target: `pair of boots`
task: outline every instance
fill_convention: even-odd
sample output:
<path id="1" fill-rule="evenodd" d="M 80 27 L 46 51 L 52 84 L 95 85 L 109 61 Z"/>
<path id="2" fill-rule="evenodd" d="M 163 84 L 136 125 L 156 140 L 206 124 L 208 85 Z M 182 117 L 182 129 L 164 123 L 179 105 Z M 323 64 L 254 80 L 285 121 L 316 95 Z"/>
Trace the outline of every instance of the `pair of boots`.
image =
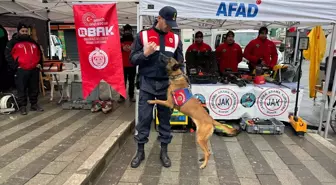
<path id="1" fill-rule="evenodd" d="M 132 160 L 131 165 L 132 168 L 137 168 L 145 158 L 144 145 L 145 144 L 138 144 L 138 150 L 135 156 Z M 171 161 L 169 157 L 168 158 L 167 149 L 168 144 L 161 143 L 160 159 L 163 166 L 167 168 L 169 168 L 171 165 Z"/>

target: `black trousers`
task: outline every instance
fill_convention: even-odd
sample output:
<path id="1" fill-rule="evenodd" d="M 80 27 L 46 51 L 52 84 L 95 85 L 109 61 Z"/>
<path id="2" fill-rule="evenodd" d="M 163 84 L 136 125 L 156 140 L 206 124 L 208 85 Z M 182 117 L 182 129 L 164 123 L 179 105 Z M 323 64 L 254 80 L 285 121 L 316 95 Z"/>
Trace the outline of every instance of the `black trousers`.
<path id="1" fill-rule="evenodd" d="M 150 130 L 153 119 L 153 108 L 155 106 L 150 104 L 146 101 L 150 100 L 154 100 L 156 99 L 163 100 L 167 100 L 167 96 L 166 94 L 160 95 L 155 95 L 145 91 L 141 90 L 140 89 L 138 108 L 138 122 L 136 126 L 136 129 L 138 133 L 134 136 L 135 139 L 138 144 L 144 144 L 148 142 L 148 137 L 150 133 Z M 158 117 L 159 123 L 158 130 L 159 128 L 159 133 L 158 140 L 162 143 L 169 144 L 171 141 L 173 136 L 171 134 L 171 129 L 170 120 L 172 112 L 169 108 L 159 105 L 157 105 Z"/>
<path id="2" fill-rule="evenodd" d="M 27 93 L 31 104 L 32 105 L 37 104 L 39 91 L 39 69 L 37 68 L 30 70 L 26 70 L 19 68 L 16 73 L 15 78 L 16 86 L 18 93 L 18 103 L 20 107 L 25 106 L 27 106 Z"/>
<path id="3" fill-rule="evenodd" d="M 128 82 L 128 92 L 129 98 L 134 98 L 135 79 L 136 73 L 136 67 L 124 67 L 124 79 L 126 89 L 127 87 L 127 80 Z M 119 97 L 123 98 L 122 96 Z"/>

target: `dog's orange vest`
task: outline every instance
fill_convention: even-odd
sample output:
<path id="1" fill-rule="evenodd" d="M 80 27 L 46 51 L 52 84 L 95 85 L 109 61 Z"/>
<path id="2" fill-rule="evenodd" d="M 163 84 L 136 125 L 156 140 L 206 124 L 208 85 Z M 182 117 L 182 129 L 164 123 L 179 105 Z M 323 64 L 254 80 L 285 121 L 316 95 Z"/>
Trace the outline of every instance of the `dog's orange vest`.
<path id="1" fill-rule="evenodd" d="M 146 47 L 150 42 L 154 42 L 157 46 L 156 51 L 160 51 L 160 40 L 159 33 L 157 33 L 153 28 L 151 29 L 142 31 L 140 35 L 140 38 L 144 47 Z M 165 51 L 168 52 L 175 53 L 176 50 L 178 46 L 179 40 L 179 39 L 178 35 L 173 33 L 174 32 L 168 32 L 165 36 Z"/>

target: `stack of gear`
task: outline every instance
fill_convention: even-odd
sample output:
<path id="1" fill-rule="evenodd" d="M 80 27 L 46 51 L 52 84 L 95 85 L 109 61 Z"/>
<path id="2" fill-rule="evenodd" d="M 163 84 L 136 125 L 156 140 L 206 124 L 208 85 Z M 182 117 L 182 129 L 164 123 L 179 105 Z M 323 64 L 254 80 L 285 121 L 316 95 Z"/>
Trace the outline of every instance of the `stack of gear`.
<path id="1" fill-rule="evenodd" d="M 229 70 L 226 70 L 226 71 L 222 73 L 222 76 L 220 82 L 224 84 L 230 84 L 228 83 L 235 84 L 240 87 L 243 87 L 250 82 L 248 80 L 244 79 L 241 78 L 239 73 L 233 72 Z"/>
<path id="2" fill-rule="evenodd" d="M 218 66 L 216 61 L 215 52 L 199 52 L 191 51 L 186 53 L 186 68 L 189 79 L 191 83 L 196 84 L 216 84 L 218 81 Z"/>
<path id="3" fill-rule="evenodd" d="M 260 64 L 258 64 L 255 69 L 255 73 L 254 84 L 265 84 L 264 70 L 262 65 Z"/>
<path id="4" fill-rule="evenodd" d="M 113 102 L 115 101 L 111 100 L 113 101 L 108 100 L 110 101 L 106 101 L 96 100 L 98 101 L 94 101 L 92 105 L 91 112 L 97 112 L 101 110 L 102 112 L 106 114 L 106 113 L 110 112 L 113 108 Z"/>
<path id="5" fill-rule="evenodd" d="M 243 130 L 247 130 L 245 131 L 252 134 L 283 134 L 284 132 L 285 125 L 281 122 L 278 120 L 274 118 L 268 119 L 270 120 L 265 120 L 257 118 L 253 119 L 243 118 L 242 117 L 240 125 Z"/>
<path id="6" fill-rule="evenodd" d="M 296 71 L 294 66 L 290 64 L 278 64 L 273 67 L 274 74 L 272 75 L 275 80 L 279 82 L 283 82 L 288 83 L 295 82 L 298 80 L 296 79 L 295 81 Z"/>

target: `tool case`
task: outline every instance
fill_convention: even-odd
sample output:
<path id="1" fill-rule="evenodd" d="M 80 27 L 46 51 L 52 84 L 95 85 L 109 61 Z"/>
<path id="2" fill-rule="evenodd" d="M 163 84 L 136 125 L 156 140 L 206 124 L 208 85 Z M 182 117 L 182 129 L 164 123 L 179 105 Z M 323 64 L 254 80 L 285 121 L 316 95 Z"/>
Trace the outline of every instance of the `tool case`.
<path id="1" fill-rule="evenodd" d="M 284 131 L 285 125 L 277 119 L 273 118 L 267 120 L 259 119 L 242 118 L 240 124 L 241 128 L 247 132 L 253 134 L 269 134 L 280 135 L 284 133 Z"/>

